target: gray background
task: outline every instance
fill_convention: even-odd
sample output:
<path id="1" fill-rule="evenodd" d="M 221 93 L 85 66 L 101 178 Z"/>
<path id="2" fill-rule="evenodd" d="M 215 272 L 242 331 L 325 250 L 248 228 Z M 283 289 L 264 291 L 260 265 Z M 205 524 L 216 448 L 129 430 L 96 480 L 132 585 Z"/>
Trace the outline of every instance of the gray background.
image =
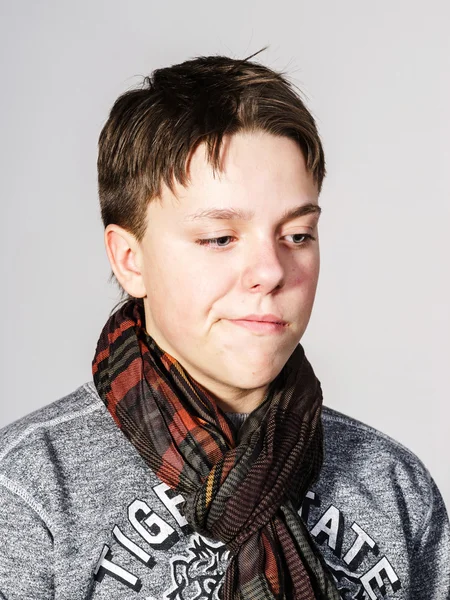
<path id="1" fill-rule="evenodd" d="M 203 54 L 225 54 L 242 58 L 270 44 L 259 60 L 276 69 L 285 70 L 303 90 L 324 140 L 328 172 L 320 202 L 323 208 L 320 229 L 322 267 L 316 302 L 310 323 L 302 342 L 323 386 L 325 403 L 384 431 L 414 451 L 427 465 L 450 506 L 449 435 L 450 291 L 448 265 L 449 248 L 450 62 L 450 5 L 448 0 L 315 1 L 177 2 L 79 0 L 75 2 L 16 0 L 1 3 L 1 198 L 2 218 L 0 258 L 1 280 L 1 426 L 64 395 L 91 377 L 91 362 L 100 331 L 119 295 L 108 281 L 110 269 L 105 250 L 96 189 L 96 146 L 99 133 L 115 98 L 155 68 Z"/>

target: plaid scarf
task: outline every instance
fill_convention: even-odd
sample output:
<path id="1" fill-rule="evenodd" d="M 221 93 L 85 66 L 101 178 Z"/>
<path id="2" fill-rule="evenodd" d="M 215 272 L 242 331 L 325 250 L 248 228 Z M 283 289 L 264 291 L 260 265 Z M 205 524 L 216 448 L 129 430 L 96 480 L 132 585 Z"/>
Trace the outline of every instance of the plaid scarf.
<path id="1" fill-rule="evenodd" d="M 323 437 L 321 417 L 322 399 L 321 387 L 299 343 L 280 373 L 269 385 L 264 400 L 248 417 L 239 430 L 226 416 L 206 389 L 192 378 L 177 360 L 159 347 L 145 329 L 145 315 L 142 299 L 130 299 L 109 318 L 101 333 L 92 365 L 94 381 L 99 394 L 119 427 L 158 477 L 186 499 L 180 509 L 193 529 L 210 538 L 224 542 L 231 556 L 220 593 L 223 600 L 340 600 L 333 578 L 298 514 L 302 500 L 310 485 L 318 478 L 323 458 Z"/>

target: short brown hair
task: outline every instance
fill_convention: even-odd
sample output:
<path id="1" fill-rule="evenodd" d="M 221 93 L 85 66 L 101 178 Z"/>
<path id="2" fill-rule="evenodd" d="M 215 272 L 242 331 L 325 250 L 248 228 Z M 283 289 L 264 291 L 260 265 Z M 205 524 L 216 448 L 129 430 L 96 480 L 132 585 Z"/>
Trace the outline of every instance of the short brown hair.
<path id="1" fill-rule="evenodd" d="M 102 219 L 105 228 L 110 222 L 121 226 L 141 241 L 146 231 L 146 210 L 149 202 L 160 196 L 163 181 L 173 193 L 173 179 L 185 186 L 190 182 L 186 166 L 193 151 L 203 142 L 207 148 L 207 158 L 214 171 L 220 170 L 220 151 L 223 137 L 242 131 L 261 130 L 275 135 L 289 137 L 297 142 L 303 153 L 308 171 L 312 174 L 320 192 L 325 174 L 324 152 L 314 119 L 297 92 L 284 75 L 258 63 L 249 61 L 260 51 L 243 60 L 220 56 L 203 56 L 168 67 L 157 69 L 144 79 L 140 88 L 130 90 L 121 95 L 114 104 L 99 137 L 98 172 L 98 185 Z M 110 277 L 117 281 L 113 272 Z"/>

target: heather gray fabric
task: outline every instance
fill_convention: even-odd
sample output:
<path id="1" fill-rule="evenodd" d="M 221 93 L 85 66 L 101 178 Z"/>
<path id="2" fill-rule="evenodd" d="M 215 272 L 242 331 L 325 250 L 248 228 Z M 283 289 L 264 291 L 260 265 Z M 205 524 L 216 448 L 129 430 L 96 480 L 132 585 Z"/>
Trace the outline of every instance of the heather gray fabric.
<path id="1" fill-rule="evenodd" d="M 238 428 L 240 428 L 243 424 L 248 416 L 249 413 L 237 413 L 227 412 L 225 413 L 230 421 Z"/>
<path id="2" fill-rule="evenodd" d="M 88 382 L 67 396 L 0 430 L 0 598 L 4 600 L 133 600 L 215 600 L 229 557 L 224 545 L 191 532 L 178 509 L 182 496 L 174 496 L 168 486 L 157 479 L 115 424 L 97 394 L 93 382 Z M 450 600 L 450 549 L 448 517 L 440 493 L 426 468 L 412 452 L 376 430 L 324 406 L 323 412 L 325 459 L 319 480 L 307 494 L 300 513 L 314 540 L 335 575 L 343 600 Z"/>

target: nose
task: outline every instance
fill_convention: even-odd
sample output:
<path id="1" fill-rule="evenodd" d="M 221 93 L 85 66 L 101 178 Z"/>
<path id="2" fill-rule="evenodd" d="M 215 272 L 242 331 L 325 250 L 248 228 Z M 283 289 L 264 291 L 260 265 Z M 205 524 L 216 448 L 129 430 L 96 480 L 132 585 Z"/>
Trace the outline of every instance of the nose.
<path id="1" fill-rule="evenodd" d="M 282 249 L 278 247 L 274 241 L 267 241 L 255 240 L 255 242 L 249 246 L 247 255 L 245 259 L 245 266 L 242 279 L 246 289 L 250 289 L 262 293 L 268 293 L 273 290 L 284 285 L 286 268 L 283 264 L 281 255 Z"/>

